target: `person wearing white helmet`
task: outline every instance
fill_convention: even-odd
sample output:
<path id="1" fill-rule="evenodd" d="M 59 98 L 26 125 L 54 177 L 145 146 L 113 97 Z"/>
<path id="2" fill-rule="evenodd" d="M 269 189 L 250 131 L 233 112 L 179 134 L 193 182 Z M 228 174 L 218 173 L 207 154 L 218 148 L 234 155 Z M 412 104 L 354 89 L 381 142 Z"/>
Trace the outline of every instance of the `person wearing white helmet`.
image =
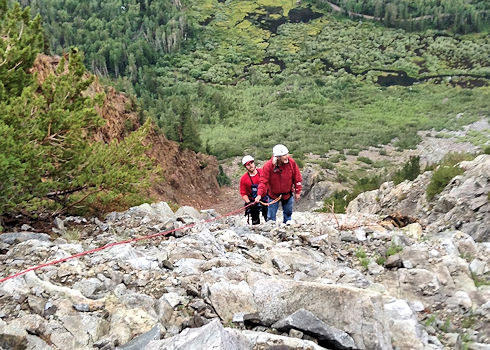
<path id="1" fill-rule="evenodd" d="M 254 200 L 257 195 L 258 187 L 260 180 L 261 170 L 257 168 L 253 156 L 247 155 L 242 158 L 242 165 L 246 168 L 247 172 L 240 178 L 240 194 L 245 202 L 245 206 L 248 206 L 246 210 L 246 215 L 252 217 L 252 225 L 260 224 L 260 212 L 266 221 L 267 217 L 267 207 L 259 203 L 255 203 Z"/>
<path id="2" fill-rule="evenodd" d="M 263 165 L 260 181 L 258 189 L 258 195 L 254 198 L 257 203 L 260 199 L 267 194 L 272 202 L 277 198 L 281 197 L 280 201 L 283 209 L 283 222 L 287 224 L 291 223 L 294 201 L 300 199 L 300 195 L 302 188 L 302 177 L 299 168 L 294 159 L 290 157 L 288 148 L 280 143 L 273 147 L 273 157 Z M 279 205 L 279 201 L 269 205 L 268 209 L 267 220 L 276 221 L 276 216 Z"/>

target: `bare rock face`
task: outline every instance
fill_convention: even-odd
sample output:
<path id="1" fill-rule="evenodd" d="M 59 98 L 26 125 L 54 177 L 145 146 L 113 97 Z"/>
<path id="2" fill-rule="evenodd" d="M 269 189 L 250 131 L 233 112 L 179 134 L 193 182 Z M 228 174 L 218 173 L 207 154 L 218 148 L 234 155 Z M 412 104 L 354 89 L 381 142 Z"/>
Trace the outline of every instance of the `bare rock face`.
<path id="1" fill-rule="evenodd" d="M 490 204 L 488 198 L 488 194 L 490 190 L 490 155 L 479 155 L 474 160 L 462 162 L 458 165 L 466 171 L 452 179 L 443 191 L 430 202 L 427 201 L 425 193 L 431 177 L 431 172 L 426 172 L 413 181 L 405 181 L 396 186 L 391 182 L 384 183 L 378 190 L 362 193 L 350 203 L 347 209 L 347 214 L 353 214 L 358 212 L 385 215 L 397 212 L 417 218 L 421 224 L 426 225 L 432 231 L 438 232 L 450 229 L 458 229 L 470 235 L 478 242 L 488 241 L 490 236 Z"/>
<path id="2" fill-rule="evenodd" d="M 382 184 L 379 189 L 362 193 L 348 204 L 347 213 L 368 213 L 382 215 L 387 215 L 398 212 L 408 215 L 414 216 L 414 213 L 419 211 L 427 202 L 425 198 L 425 190 L 430 181 L 431 172 L 426 172 L 413 181 L 404 181 L 396 186 L 391 182 L 387 182 Z"/>
<path id="3" fill-rule="evenodd" d="M 143 143 L 148 146 L 147 154 L 162 170 L 161 177 L 152 179 L 151 195 L 157 199 L 182 205 L 190 205 L 199 208 L 209 203 L 216 195 L 219 189 L 216 177 L 218 173 L 218 165 L 215 157 L 187 150 L 181 150 L 176 142 L 168 140 L 164 135 L 153 128 Z M 108 122 L 99 129 L 93 138 L 107 142 L 114 140 L 122 140 L 131 132 L 141 127 L 141 118 L 133 99 L 111 87 L 102 86 L 97 78 L 87 90 L 87 94 L 92 95 L 99 93 L 105 93 L 105 98 L 102 105 L 96 108 L 97 112 Z M 61 60 L 60 56 L 50 56 L 39 54 L 31 71 L 37 74 L 39 81 L 45 80 L 48 75 L 54 73 Z"/>
<path id="4" fill-rule="evenodd" d="M 470 235 L 477 241 L 488 241 L 490 238 L 490 204 L 489 200 L 490 184 L 490 155 L 480 155 L 472 161 L 464 161 L 458 165 L 465 170 L 464 174 L 454 177 L 438 197 L 436 202 L 428 219 L 431 230 L 437 227 L 441 229 L 454 227 Z"/>
<path id="5" fill-rule="evenodd" d="M 307 165 L 302 171 L 303 183 L 303 192 L 301 198 L 295 207 L 301 211 L 319 207 L 321 208 L 323 204 L 323 198 L 327 197 L 333 194 L 335 190 L 339 189 L 339 185 L 323 179 L 321 172 L 314 168 Z"/>

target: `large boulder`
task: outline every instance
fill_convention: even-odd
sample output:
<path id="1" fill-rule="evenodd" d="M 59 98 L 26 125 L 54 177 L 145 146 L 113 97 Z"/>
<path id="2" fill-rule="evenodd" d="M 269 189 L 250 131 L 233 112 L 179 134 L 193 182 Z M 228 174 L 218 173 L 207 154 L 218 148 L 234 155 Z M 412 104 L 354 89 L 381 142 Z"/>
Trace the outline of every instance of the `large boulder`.
<path id="1" fill-rule="evenodd" d="M 277 279 L 257 279 L 252 281 L 251 285 L 254 295 L 254 299 L 259 311 L 259 317 L 262 323 L 271 325 L 298 310 L 303 309 L 312 312 L 321 320 L 327 324 L 345 332 L 353 337 L 357 349 L 392 349 L 388 321 L 385 316 L 383 300 L 380 294 L 375 292 L 341 285 L 327 285 L 318 283 Z"/>

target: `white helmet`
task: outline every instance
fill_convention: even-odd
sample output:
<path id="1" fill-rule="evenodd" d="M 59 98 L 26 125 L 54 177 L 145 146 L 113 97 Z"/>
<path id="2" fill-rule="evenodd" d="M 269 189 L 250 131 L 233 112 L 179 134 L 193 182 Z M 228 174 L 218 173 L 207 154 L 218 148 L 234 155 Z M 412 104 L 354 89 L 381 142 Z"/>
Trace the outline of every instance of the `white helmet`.
<path id="1" fill-rule="evenodd" d="M 283 144 L 278 144 L 273 147 L 273 156 L 277 157 L 287 155 L 289 152 L 286 146 L 282 145 Z"/>
<path id="2" fill-rule="evenodd" d="M 247 155 L 243 157 L 242 160 L 242 165 L 244 165 L 251 161 L 254 161 L 254 158 L 252 156 L 248 155 Z"/>

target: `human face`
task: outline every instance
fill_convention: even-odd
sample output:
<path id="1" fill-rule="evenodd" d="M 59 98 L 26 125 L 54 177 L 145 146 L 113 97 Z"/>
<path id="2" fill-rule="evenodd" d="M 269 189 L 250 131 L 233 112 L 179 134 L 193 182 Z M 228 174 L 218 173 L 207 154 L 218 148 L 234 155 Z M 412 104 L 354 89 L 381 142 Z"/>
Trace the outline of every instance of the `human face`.
<path id="1" fill-rule="evenodd" d="M 248 172 L 253 173 L 255 171 L 256 167 L 254 161 L 250 161 L 246 163 L 245 166 Z"/>
<path id="2" fill-rule="evenodd" d="M 288 163 L 289 159 L 289 154 L 288 154 L 281 156 L 277 157 L 278 163 L 279 164 L 283 164 Z"/>

